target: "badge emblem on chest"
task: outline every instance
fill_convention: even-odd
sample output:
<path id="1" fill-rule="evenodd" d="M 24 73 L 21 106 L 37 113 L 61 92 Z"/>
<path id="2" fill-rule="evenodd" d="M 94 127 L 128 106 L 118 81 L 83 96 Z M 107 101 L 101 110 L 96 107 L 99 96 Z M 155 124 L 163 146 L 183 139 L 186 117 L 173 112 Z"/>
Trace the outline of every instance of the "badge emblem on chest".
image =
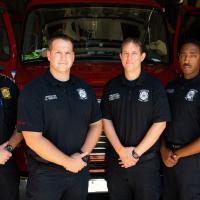
<path id="1" fill-rule="evenodd" d="M 193 101 L 195 96 L 198 91 L 194 89 L 190 89 L 186 95 L 185 98 L 187 101 Z"/>
<path id="2" fill-rule="evenodd" d="M 143 89 L 139 91 L 139 96 L 138 100 L 141 102 L 145 102 L 149 101 L 149 90 Z"/>
<path id="3" fill-rule="evenodd" d="M 1 94 L 2 92 L 2 97 L 5 99 L 11 99 L 10 88 L 6 87 L 2 87 L 4 88 L 0 88 Z"/>
<path id="4" fill-rule="evenodd" d="M 87 94 L 85 90 L 85 89 L 80 88 L 78 89 L 77 90 L 78 94 L 80 99 L 83 100 L 87 100 L 88 99 Z"/>

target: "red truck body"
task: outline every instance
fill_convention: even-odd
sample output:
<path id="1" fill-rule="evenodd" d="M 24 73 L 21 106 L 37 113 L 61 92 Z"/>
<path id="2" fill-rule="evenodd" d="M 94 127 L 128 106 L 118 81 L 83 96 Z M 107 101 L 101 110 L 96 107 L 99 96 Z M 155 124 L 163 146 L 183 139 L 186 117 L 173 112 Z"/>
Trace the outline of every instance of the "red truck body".
<path id="1" fill-rule="evenodd" d="M 143 64 L 144 70 L 157 77 L 165 84 L 170 80 L 174 79 L 177 75 L 176 71 L 178 70 L 177 53 L 178 40 L 183 18 L 179 14 L 177 18 L 176 33 L 174 37 L 173 46 L 170 46 L 166 24 L 163 15 L 163 10 L 158 3 L 152 0 L 75 0 L 71 1 L 67 0 L 30 0 L 25 11 L 25 19 L 23 23 L 23 33 L 21 36 L 21 46 L 17 53 L 15 39 L 6 9 L 4 4 L 0 2 L 0 35 L 3 29 L 6 31 L 8 43 L 4 50 L 9 56 L 2 60 L 1 54 L 2 50 L 0 46 L 0 67 L 3 73 L 14 77 L 17 84 L 21 90 L 30 80 L 39 76 L 49 69 L 49 65 L 46 58 L 47 39 L 52 33 L 59 30 L 73 38 L 75 45 L 76 60 L 71 72 L 87 82 L 95 89 L 98 100 L 100 101 L 103 87 L 108 80 L 120 74 L 123 70 L 119 59 L 120 45 L 123 39 L 130 36 L 136 36 L 140 38 L 147 52 L 147 57 Z M 106 139 L 103 133 L 99 142 L 90 157 L 90 171 L 101 176 L 105 171 L 105 161 Z M 26 173 L 27 169 L 25 155 L 25 148 L 18 148 L 18 161 L 21 171 Z M 195 10 L 189 8 L 183 8 L 188 12 L 199 14 L 199 9 Z"/>

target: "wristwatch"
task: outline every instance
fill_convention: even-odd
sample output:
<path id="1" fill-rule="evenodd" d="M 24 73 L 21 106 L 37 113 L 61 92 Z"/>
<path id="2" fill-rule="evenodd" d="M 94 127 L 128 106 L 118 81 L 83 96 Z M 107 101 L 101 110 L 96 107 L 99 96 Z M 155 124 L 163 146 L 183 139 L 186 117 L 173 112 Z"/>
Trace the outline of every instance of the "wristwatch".
<path id="1" fill-rule="evenodd" d="M 82 160 L 87 163 L 89 162 L 89 155 L 85 155 L 87 156 L 82 157 Z M 81 149 L 79 152 L 80 154 L 84 153 Z"/>
<path id="2" fill-rule="evenodd" d="M 5 150 L 9 151 L 7 152 L 12 152 L 13 150 L 13 149 L 12 145 L 8 144 L 5 148 Z"/>
<path id="3" fill-rule="evenodd" d="M 133 149 L 132 154 L 133 158 L 137 159 L 137 161 L 140 157 Z"/>

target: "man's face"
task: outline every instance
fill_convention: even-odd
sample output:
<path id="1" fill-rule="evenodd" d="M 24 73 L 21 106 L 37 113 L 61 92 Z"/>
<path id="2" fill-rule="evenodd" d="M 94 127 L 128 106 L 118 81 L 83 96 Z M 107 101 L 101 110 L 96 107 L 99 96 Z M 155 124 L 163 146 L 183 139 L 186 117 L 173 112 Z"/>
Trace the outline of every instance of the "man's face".
<path id="1" fill-rule="evenodd" d="M 145 57 L 145 53 L 141 53 L 140 47 L 136 44 L 131 42 L 126 44 L 125 44 L 122 49 L 122 51 L 120 55 L 121 61 L 125 71 L 128 72 L 134 72 L 141 69 L 141 63 L 144 59 Z"/>
<path id="2" fill-rule="evenodd" d="M 200 50 L 198 46 L 192 43 L 186 43 L 181 49 L 179 59 L 181 71 L 183 72 L 183 74 L 186 79 L 190 79 L 194 77 L 199 74 L 200 64 Z"/>
<path id="3" fill-rule="evenodd" d="M 51 49 L 47 52 L 47 56 L 50 63 L 50 69 L 52 73 L 62 74 L 65 73 L 69 73 L 70 71 L 71 66 L 73 65 L 74 59 L 74 53 L 72 45 L 70 41 L 66 41 L 62 39 L 57 39 L 55 40 L 54 40 L 51 46 Z"/>

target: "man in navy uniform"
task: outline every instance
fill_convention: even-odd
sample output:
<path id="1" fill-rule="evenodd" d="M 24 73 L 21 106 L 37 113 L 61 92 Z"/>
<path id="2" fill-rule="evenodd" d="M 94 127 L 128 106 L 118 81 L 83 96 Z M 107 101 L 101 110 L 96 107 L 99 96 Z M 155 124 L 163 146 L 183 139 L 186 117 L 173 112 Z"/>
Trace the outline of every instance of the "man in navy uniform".
<path id="1" fill-rule="evenodd" d="M 19 144 L 22 139 L 22 134 L 16 132 L 15 129 L 17 114 L 17 109 L 18 89 L 16 85 L 14 84 L 12 80 L 4 75 L 0 74 L 0 189 L 1 187 L 0 198 L 2 200 L 17 200 L 19 191 L 19 173 L 15 157 L 13 150 Z"/>
<path id="2" fill-rule="evenodd" d="M 74 53 L 72 41 L 65 35 L 54 35 L 49 42 L 49 48 L 47 52 L 47 56 L 50 63 L 50 69 L 47 73 L 35 80 L 29 83 L 22 92 L 19 99 L 18 118 L 18 129 L 23 133 L 26 143 L 30 148 L 30 173 L 28 181 L 26 197 L 32 200 L 82 200 L 86 199 L 88 191 L 88 186 L 89 172 L 86 159 L 96 144 L 101 133 L 102 129 L 101 114 L 99 106 L 96 99 L 95 94 L 90 86 L 78 78 L 69 74 L 74 61 Z"/>
<path id="3" fill-rule="evenodd" d="M 200 199 L 200 73 L 199 75 L 200 67 L 200 42 L 193 40 L 188 40 L 181 47 L 179 56 L 180 68 L 183 74 L 183 77 L 168 84 L 167 89 L 172 116 L 172 121 L 168 123 L 162 143 L 161 150 L 162 159 L 165 165 L 164 170 L 164 189 L 163 200 L 169 200 L 174 199 L 179 200 Z"/>
<path id="4" fill-rule="evenodd" d="M 108 82 L 105 89 L 102 101 L 103 122 L 106 135 L 112 146 L 109 149 L 107 154 L 108 162 L 108 187 L 111 200 L 158 200 L 160 196 L 160 162 L 158 153 L 159 149 L 158 140 L 166 125 L 166 121 L 170 119 L 169 109 L 165 90 L 159 80 L 144 72 L 141 67 L 141 63 L 145 57 L 141 43 L 138 39 L 131 38 L 127 38 L 122 44 L 120 56 L 125 73 Z M 120 158 L 120 163 L 117 159 Z"/>

